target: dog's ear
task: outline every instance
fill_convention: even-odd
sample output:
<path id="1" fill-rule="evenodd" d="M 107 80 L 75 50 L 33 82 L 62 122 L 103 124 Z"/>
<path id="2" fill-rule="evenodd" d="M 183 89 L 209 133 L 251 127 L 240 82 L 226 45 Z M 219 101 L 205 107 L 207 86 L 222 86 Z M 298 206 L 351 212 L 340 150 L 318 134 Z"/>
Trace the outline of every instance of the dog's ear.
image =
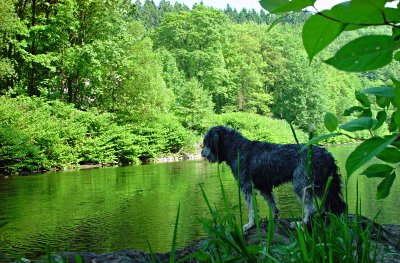
<path id="1" fill-rule="evenodd" d="M 219 146 L 218 148 L 219 142 L 219 136 L 220 136 L 218 132 L 219 131 L 215 131 L 211 134 L 210 139 L 210 146 L 211 152 L 217 156 L 218 156 L 218 154 Z"/>
<path id="2" fill-rule="evenodd" d="M 219 148 L 218 146 L 220 141 L 219 136 L 218 127 L 212 127 L 207 133 L 204 139 L 204 143 L 203 141 L 204 146 L 206 146 L 215 157 L 216 155 L 217 157 Z"/>

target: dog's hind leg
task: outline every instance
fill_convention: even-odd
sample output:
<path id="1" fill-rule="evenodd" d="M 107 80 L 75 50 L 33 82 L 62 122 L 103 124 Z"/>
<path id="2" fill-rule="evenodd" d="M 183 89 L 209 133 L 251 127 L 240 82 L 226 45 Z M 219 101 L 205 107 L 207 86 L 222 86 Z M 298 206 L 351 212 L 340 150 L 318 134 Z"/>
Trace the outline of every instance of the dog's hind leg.
<path id="1" fill-rule="evenodd" d="M 249 212 L 248 216 L 249 218 L 249 222 L 243 226 L 243 231 L 245 232 L 254 226 L 255 224 L 254 212 L 252 198 L 251 192 L 243 191 L 245 202 L 248 208 L 248 212 Z"/>
<path id="2" fill-rule="evenodd" d="M 311 216 L 315 213 L 316 209 L 316 207 L 313 201 L 312 191 L 311 186 L 310 180 L 307 177 L 304 166 L 305 165 L 301 164 L 295 169 L 293 176 L 293 181 L 294 191 L 299 201 L 302 205 L 304 210 L 304 218 L 303 220 L 305 224 L 308 224 Z"/>
<path id="3" fill-rule="evenodd" d="M 273 195 L 272 191 L 267 192 L 261 191 L 261 193 L 264 198 L 268 204 L 270 209 L 272 210 L 273 216 L 274 219 L 278 219 L 279 215 L 279 208 L 278 208 L 274 194 Z"/>

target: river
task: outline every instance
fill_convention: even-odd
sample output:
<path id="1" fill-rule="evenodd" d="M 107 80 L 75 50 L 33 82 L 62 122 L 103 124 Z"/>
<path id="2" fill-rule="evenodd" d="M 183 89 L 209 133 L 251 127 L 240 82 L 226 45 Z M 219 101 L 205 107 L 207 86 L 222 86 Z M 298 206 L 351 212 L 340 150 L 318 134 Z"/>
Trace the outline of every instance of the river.
<path id="1" fill-rule="evenodd" d="M 197 218 L 209 218 L 208 210 L 202 196 L 199 184 L 203 187 L 211 204 L 221 208 L 223 204 L 219 185 L 218 166 L 201 160 L 125 167 L 112 167 L 99 169 L 57 172 L 48 172 L 43 174 L 28 176 L 0 177 L 0 257 L 6 255 L 12 258 L 24 257 L 34 259 L 42 257 L 48 245 L 52 252 L 69 251 L 88 251 L 98 253 L 128 249 L 149 250 L 148 242 L 154 252 L 164 252 L 170 249 L 178 205 L 181 204 L 178 232 L 178 246 L 183 246 L 205 235 Z M 400 224 L 400 181 L 397 177 L 388 198 L 377 201 L 375 197 L 379 181 L 355 175 L 348 181 L 348 196 L 350 212 L 355 211 L 357 177 L 363 215 L 372 218 L 380 211 L 378 221 L 382 223 L 393 223 Z M 301 209 L 289 183 L 275 190 L 282 217 L 301 216 Z M 237 187 L 228 167 L 222 164 L 219 168 L 221 178 L 232 203 L 237 202 Z M 344 162 L 353 147 L 332 147 L 328 149 L 333 153 L 344 175 Z M 266 217 L 268 213 L 268 206 L 259 198 L 261 216 Z"/>

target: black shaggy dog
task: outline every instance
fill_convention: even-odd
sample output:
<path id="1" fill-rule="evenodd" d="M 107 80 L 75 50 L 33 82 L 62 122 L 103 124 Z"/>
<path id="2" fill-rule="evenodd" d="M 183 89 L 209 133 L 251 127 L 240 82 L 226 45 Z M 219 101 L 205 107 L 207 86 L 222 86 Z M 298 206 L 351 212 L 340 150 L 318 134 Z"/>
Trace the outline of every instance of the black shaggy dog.
<path id="1" fill-rule="evenodd" d="M 307 150 L 305 150 L 302 155 L 297 144 L 273 144 L 265 142 L 252 141 L 242 136 L 238 131 L 222 126 L 217 126 L 209 129 L 204 138 L 203 145 L 202 156 L 212 162 L 216 162 L 221 163 L 225 161 L 231 169 L 236 180 L 240 177 L 240 188 L 244 195 L 245 201 L 249 211 L 249 223 L 244 226 L 245 231 L 254 226 L 254 214 L 251 194 L 252 182 L 255 189 L 258 190 L 267 202 L 274 215 L 274 219 L 278 217 L 279 211 L 272 191 L 274 187 L 293 180 L 294 191 L 299 201 L 303 206 L 305 214 L 304 221 L 307 224 L 311 215 L 316 211 L 316 207 L 312 199 L 312 192 L 311 183 L 307 176 L 306 167 Z M 334 158 L 324 149 L 313 145 L 311 153 L 311 172 L 316 195 L 321 198 L 323 196 L 328 177 L 332 175 L 332 180 L 323 209 L 339 215 L 347 207 L 340 195 L 341 187 L 341 179 L 338 173 Z"/>

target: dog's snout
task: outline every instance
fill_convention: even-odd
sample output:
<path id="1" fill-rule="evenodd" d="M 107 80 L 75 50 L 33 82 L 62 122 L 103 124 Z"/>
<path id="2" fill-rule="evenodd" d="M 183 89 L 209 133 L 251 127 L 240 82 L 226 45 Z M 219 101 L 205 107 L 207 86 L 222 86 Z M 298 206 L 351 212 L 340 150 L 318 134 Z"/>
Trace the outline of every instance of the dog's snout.
<path id="1" fill-rule="evenodd" d="M 206 157 L 206 150 L 204 147 L 201 152 L 201 156 L 204 157 Z"/>

